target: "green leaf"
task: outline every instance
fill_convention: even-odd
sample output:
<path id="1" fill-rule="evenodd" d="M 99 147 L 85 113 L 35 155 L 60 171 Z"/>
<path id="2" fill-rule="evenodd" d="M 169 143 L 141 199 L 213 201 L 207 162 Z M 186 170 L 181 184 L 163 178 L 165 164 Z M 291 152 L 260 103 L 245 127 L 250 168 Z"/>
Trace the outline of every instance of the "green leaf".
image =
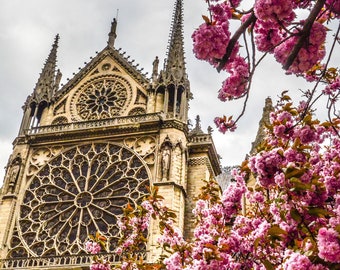
<path id="1" fill-rule="evenodd" d="M 275 270 L 274 266 L 267 260 L 265 260 L 262 262 L 266 269 L 267 270 Z"/>
<path id="2" fill-rule="evenodd" d="M 268 234 L 272 236 L 288 235 L 287 234 L 287 232 L 279 227 L 278 225 L 274 225 L 268 230 Z"/>
<path id="3" fill-rule="evenodd" d="M 337 225 L 335 228 L 335 229 L 340 235 L 340 225 Z"/>
<path id="4" fill-rule="evenodd" d="M 293 190 L 296 191 L 305 191 L 311 189 L 311 184 L 309 183 L 303 183 L 299 178 L 293 177 L 289 180 L 292 185 L 293 183 Z"/>
<path id="5" fill-rule="evenodd" d="M 309 207 L 308 212 L 310 215 L 320 217 L 330 216 L 331 214 L 332 213 L 327 210 L 323 208 L 313 207 Z"/>
<path id="6" fill-rule="evenodd" d="M 306 171 L 306 169 L 301 169 L 293 168 L 289 167 L 291 168 L 287 168 L 286 172 L 286 176 L 287 180 L 288 178 L 297 177 L 301 177 Z"/>
<path id="7" fill-rule="evenodd" d="M 254 248 L 257 249 L 260 239 L 260 237 L 259 237 L 255 239 L 254 244 Z"/>
<path id="8" fill-rule="evenodd" d="M 292 210 L 291 208 L 290 214 L 293 219 L 299 223 L 301 223 L 302 219 L 302 218 L 300 214 L 297 209 L 293 208 Z"/>

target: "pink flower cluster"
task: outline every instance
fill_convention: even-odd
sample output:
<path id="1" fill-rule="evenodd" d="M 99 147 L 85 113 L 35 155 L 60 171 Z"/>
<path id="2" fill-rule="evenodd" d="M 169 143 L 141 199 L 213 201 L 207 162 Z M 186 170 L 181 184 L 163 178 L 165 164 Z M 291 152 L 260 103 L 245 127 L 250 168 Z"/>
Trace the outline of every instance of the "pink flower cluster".
<path id="1" fill-rule="evenodd" d="M 283 264 L 283 269 L 288 270 L 300 270 L 304 269 L 313 270 L 327 270 L 328 268 L 320 264 L 315 265 L 310 261 L 308 257 L 299 253 L 288 250 L 285 255 L 286 256 L 285 261 Z"/>
<path id="2" fill-rule="evenodd" d="M 205 60 L 212 64 L 216 64 L 217 60 L 222 58 L 225 53 L 227 45 L 229 41 L 230 37 L 230 33 L 227 26 L 222 24 L 211 24 L 205 23 L 200 25 L 198 29 L 192 34 L 192 38 L 194 42 L 194 46 L 193 50 L 195 54 L 198 59 Z"/>
<path id="3" fill-rule="evenodd" d="M 111 267 L 109 263 L 107 262 L 105 263 L 93 262 L 90 267 L 90 270 L 111 270 Z"/>
<path id="4" fill-rule="evenodd" d="M 340 1 L 338 0 L 326 0 L 326 7 L 330 9 L 330 11 L 334 13 L 338 19 L 340 15 Z"/>
<path id="5" fill-rule="evenodd" d="M 177 247 L 183 247 L 187 244 L 183 237 L 181 230 L 179 228 L 175 227 L 174 226 L 173 222 L 170 220 L 169 220 L 166 222 L 167 226 L 164 230 L 162 235 L 159 237 L 157 241 L 162 245 L 166 243 L 172 248 Z M 168 229 L 170 228 L 174 230 L 172 230 Z"/>
<path id="6" fill-rule="evenodd" d="M 339 233 L 332 228 L 328 229 L 324 228 L 321 228 L 318 233 L 317 237 L 319 253 L 318 252 L 319 257 L 325 260 L 326 261 L 334 263 L 340 263 L 340 237 Z"/>
<path id="7" fill-rule="evenodd" d="M 334 96 L 338 94 L 340 90 L 340 78 L 338 75 L 329 85 L 328 83 L 324 91 L 322 92 L 327 95 Z"/>
<path id="8" fill-rule="evenodd" d="M 230 184 L 225 191 L 224 191 L 221 199 L 223 208 L 224 217 L 225 221 L 229 222 L 241 209 L 241 204 L 240 204 L 242 197 L 245 193 L 247 189 L 245 185 L 244 179 L 244 175 L 243 174 L 239 174 L 237 170 L 233 170 L 232 173 L 233 177 L 235 178 L 236 182 Z"/>
<path id="9" fill-rule="evenodd" d="M 218 97 L 221 101 L 225 101 L 240 98 L 245 94 L 248 83 L 249 75 L 249 66 L 247 62 L 241 57 L 237 56 L 229 61 L 225 67 L 225 69 L 231 74 L 223 83 L 222 87 L 219 91 Z"/>
<path id="10" fill-rule="evenodd" d="M 86 251 L 92 254 L 97 254 L 101 251 L 101 247 L 99 243 L 92 241 L 88 241 L 85 243 L 85 247 Z"/>
<path id="11" fill-rule="evenodd" d="M 129 233 L 121 244 L 116 248 L 115 252 L 117 252 L 117 254 L 122 254 L 124 250 L 128 249 L 136 244 L 136 240 L 141 233 L 144 232 L 148 229 L 150 222 L 151 214 L 148 210 L 144 215 L 131 217 L 127 222 L 128 223 L 124 222 L 125 221 L 121 219 L 117 222 L 122 225 L 120 227 L 125 229 L 129 228 Z M 150 203 L 149 202 L 147 203 L 143 203 L 142 202 L 143 206 L 149 207 Z M 124 216 L 123 219 L 127 219 Z"/>
<path id="12" fill-rule="evenodd" d="M 296 58 L 293 63 L 290 67 L 288 71 L 297 74 L 302 74 L 312 68 L 316 63 L 324 58 L 325 54 L 324 44 L 326 37 L 326 27 L 318 22 L 314 22 L 313 26 L 312 26 L 308 40 L 304 46 L 300 50 Z M 292 51 L 299 38 L 299 33 L 300 29 L 295 31 L 295 35 L 291 36 L 279 45 L 274 49 L 274 55 L 277 61 L 283 64 L 285 64 L 289 55 Z"/>
<path id="13" fill-rule="evenodd" d="M 226 131 L 230 131 L 232 132 L 236 130 L 236 126 L 235 122 L 231 119 L 228 119 L 227 121 L 226 117 L 220 118 L 221 117 L 216 117 L 214 120 L 214 122 L 218 128 L 218 130 L 224 134 Z"/>
<path id="14" fill-rule="evenodd" d="M 277 27 L 275 27 L 275 23 L 273 26 L 273 22 L 267 21 L 263 21 L 257 20 L 254 27 L 255 39 L 255 43 L 259 51 L 273 53 L 274 49 L 283 39 L 283 34 L 281 29 Z"/>
<path id="15" fill-rule="evenodd" d="M 282 165 L 284 160 L 281 154 L 279 152 L 283 150 L 279 148 L 278 149 L 274 148 L 273 150 L 259 153 L 258 155 L 254 156 L 249 159 L 249 166 L 252 171 L 257 175 L 257 180 L 263 187 L 267 187 L 271 186 L 275 184 L 275 176 L 280 174 Z"/>
<path id="16" fill-rule="evenodd" d="M 230 39 L 229 22 L 232 16 L 232 8 L 227 1 L 223 3 L 209 6 L 212 14 L 213 21 L 204 23 L 196 30 L 194 32 L 192 36 L 194 44 L 193 51 L 198 59 L 205 60 L 214 66 L 217 66 L 224 55 Z M 223 101 L 240 98 L 244 95 L 248 84 L 249 74 L 249 64 L 244 59 L 244 58 L 237 55 L 239 49 L 239 45 L 237 42 L 233 49 L 230 57 L 223 69 L 231 75 L 223 82 L 222 87 L 219 92 L 218 98 Z M 239 3 L 231 3 L 235 5 Z"/>
<path id="17" fill-rule="evenodd" d="M 259 20 L 264 21 L 269 21 L 276 24 L 279 22 L 277 21 L 286 22 L 291 22 L 295 17 L 295 15 L 293 11 L 293 1 L 273 0 L 257 0 L 256 2 L 255 0 L 254 11 L 256 16 Z"/>

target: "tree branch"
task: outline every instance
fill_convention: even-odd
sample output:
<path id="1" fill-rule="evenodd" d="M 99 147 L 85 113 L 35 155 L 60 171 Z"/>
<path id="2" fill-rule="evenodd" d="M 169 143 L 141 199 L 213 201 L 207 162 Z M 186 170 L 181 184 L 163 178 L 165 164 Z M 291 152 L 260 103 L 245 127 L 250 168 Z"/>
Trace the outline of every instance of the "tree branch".
<path id="1" fill-rule="evenodd" d="M 257 18 L 256 17 L 253 11 L 252 11 L 250 16 L 238 29 L 230 40 L 226 49 L 226 52 L 222 59 L 221 59 L 219 64 L 217 68 L 217 71 L 220 72 L 223 68 L 228 60 L 230 56 L 237 41 L 241 35 L 241 34 L 245 32 L 248 27 L 249 26 L 254 22 L 255 22 Z M 322 0 L 324 1 L 326 0 Z"/>
<path id="2" fill-rule="evenodd" d="M 325 0 L 318 0 L 314 7 L 311 11 L 310 14 L 306 20 L 304 24 L 303 28 L 300 33 L 300 36 L 291 53 L 288 57 L 283 67 L 287 71 L 294 61 L 303 45 L 310 34 L 310 31 L 313 25 L 313 24 L 317 17 L 320 11 L 324 5 L 325 4 Z"/>

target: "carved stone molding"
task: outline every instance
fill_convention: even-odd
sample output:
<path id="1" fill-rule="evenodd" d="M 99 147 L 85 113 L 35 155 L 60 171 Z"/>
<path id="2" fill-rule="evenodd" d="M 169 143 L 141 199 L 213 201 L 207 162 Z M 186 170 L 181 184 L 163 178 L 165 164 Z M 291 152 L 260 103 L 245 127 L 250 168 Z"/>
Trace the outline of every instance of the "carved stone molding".
<path id="1" fill-rule="evenodd" d="M 208 165 L 209 163 L 208 159 L 205 157 L 200 157 L 196 158 L 190 158 L 188 162 L 188 165 L 191 166 L 195 166 Z"/>

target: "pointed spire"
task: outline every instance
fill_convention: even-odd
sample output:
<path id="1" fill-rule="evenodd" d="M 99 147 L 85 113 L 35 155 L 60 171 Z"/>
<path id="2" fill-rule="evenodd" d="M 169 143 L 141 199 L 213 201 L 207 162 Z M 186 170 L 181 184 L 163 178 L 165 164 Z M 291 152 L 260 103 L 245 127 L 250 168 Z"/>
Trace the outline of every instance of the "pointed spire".
<path id="1" fill-rule="evenodd" d="M 173 17 L 172 25 L 170 34 L 169 45 L 167 54 L 167 58 L 165 64 L 165 74 L 167 78 L 175 79 L 177 81 L 183 81 L 183 79 L 186 79 L 185 60 L 184 54 L 183 21 L 183 0 L 176 0 L 176 2 Z"/>
<path id="2" fill-rule="evenodd" d="M 109 34 L 108 35 L 109 37 L 108 42 L 108 46 L 112 48 L 114 48 L 114 46 L 115 40 L 117 36 L 116 32 L 117 26 L 117 22 L 116 18 L 114 18 L 111 24 L 111 30 Z"/>
<path id="3" fill-rule="evenodd" d="M 57 89 L 56 80 L 56 69 L 57 57 L 57 53 L 59 38 L 59 34 L 57 34 L 53 43 L 52 48 L 43 68 L 37 83 L 34 90 L 33 97 L 37 103 L 44 100 L 50 102 L 52 97 L 54 93 Z M 62 75 L 59 71 L 59 77 Z M 57 79 L 60 81 L 60 78 Z"/>
<path id="4" fill-rule="evenodd" d="M 264 128 L 270 124 L 270 114 L 274 109 L 272 103 L 272 101 L 270 97 L 267 97 L 265 101 L 265 105 L 263 109 L 263 112 L 261 120 L 259 122 L 259 126 L 255 140 L 252 144 L 252 148 L 251 149 L 250 154 L 256 154 L 257 152 L 257 148 L 260 146 L 264 139 L 266 135 L 266 128 Z"/>

